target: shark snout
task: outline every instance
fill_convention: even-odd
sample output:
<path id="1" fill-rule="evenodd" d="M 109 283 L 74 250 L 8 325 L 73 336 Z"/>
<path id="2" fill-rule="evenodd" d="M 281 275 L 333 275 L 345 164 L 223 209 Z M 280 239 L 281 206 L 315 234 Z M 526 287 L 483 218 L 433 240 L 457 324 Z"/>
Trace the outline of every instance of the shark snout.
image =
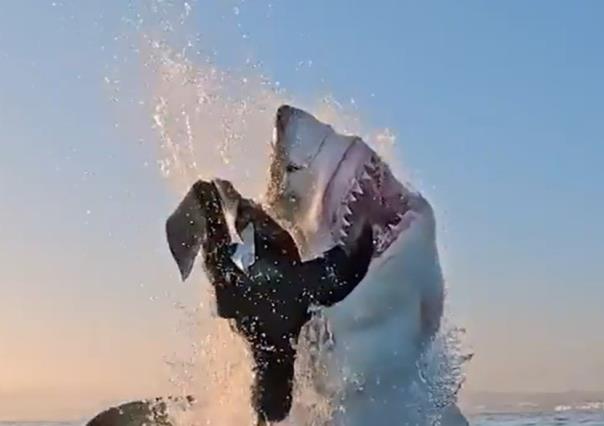
<path id="1" fill-rule="evenodd" d="M 289 121 L 295 110 L 296 109 L 288 105 L 283 105 L 278 108 L 276 115 L 276 121 L 275 126 L 280 133 L 284 132 Z"/>

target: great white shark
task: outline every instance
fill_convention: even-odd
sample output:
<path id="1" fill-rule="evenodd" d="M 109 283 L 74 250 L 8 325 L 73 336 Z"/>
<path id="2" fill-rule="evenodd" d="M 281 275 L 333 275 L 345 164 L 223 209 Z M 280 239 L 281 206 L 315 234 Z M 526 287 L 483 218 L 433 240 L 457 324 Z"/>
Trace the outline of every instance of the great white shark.
<path id="1" fill-rule="evenodd" d="M 322 320 L 329 336 L 328 343 L 318 350 L 320 370 L 315 376 L 315 385 L 332 399 L 334 410 L 332 425 L 353 426 L 405 424 L 426 426 L 432 424 L 424 406 L 416 401 L 430 398 L 419 372 L 418 361 L 439 329 L 444 307 L 444 287 L 437 246 L 434 211 L 425 197 L 397 180 L 387 163 L 358 136 L 342 134 L 303 110 L 286 105 L 278 109 L 275 121 L 269 184 L 265 198 L 268 211 L 291 231 L 305 259 L 312 259 L 335 246 L 346 246 L 356 239 L 363 225 L 368 222 L 373 227 L 374 255 L 366 276 L 353 292 L 340 303 L 322 310 Z M 444 426 L 455 426 L 468 424 L 452 401 L 444 407 L 437 408 L 436 416 Z"/>
<path id="2" fill-rule="evenodd" d="M 265 349 L 267 342 L 256 339 L 264 333 L 272 336 L 269 346 L 281 340 L 286 357 L 270 355 L 277 363 L 287 362 L 286 370 L 272 371 L 262 359 L 255 360 L 256 382 L 252 391 L 252 403 L 258 414 L 258 424 L 285 419 L 296 402 L 291 400 L 292 370 L 296 350 L 309 350 L 316 356 L 311 373 L 314 387 L 325 397 L 334 409 L 328 424 L 338 426 L 435 425 L 460 426 L 469 424 L 452 400 L 443 405 L 431 406 L 430 395 L 417 365 L 440 327 L 444 302 L 444 286 L 437 248 L 434 211 L 426 198 L 397 179 L 386 162 L 358 136 L 342 134 L 305 111 L 284 104 L 276 112 L 268 185 L 262 206 L 244 198 L 227 181 L 196 182 L 167 222 L 168 243 L 184 280 L 188 277 L 200 248 L 204 266 L 216 291 L 219 316 L 235 321 L 235 329 L 247 339 L 252 352 Z M 155 407 L 153 401 L 139 401 L 105 411 L 89 425 L 168 424 L 166 418 L 139 414 L 140 407 Z M 336 267 L 336 275 L 353 277 L 342 287 L 327 271 L 325 261 Z M 309 424 L 293 410 L 284 423 L 295 426 Z M 280 306 L 276 312 L 266 306 L 266 289 Z M 251 311 L 259 331 L 244 326 Z M 314 304 L 315 320 L 307 323 Z M 269 382 L 262 383 L 266 372 L 271 376 Z M 301 333 L 303 342 L 295 344 Z M 370 241 L 365 241 L 370 227 Z M 246 297 L 238 297 L 242 289 Z"/>

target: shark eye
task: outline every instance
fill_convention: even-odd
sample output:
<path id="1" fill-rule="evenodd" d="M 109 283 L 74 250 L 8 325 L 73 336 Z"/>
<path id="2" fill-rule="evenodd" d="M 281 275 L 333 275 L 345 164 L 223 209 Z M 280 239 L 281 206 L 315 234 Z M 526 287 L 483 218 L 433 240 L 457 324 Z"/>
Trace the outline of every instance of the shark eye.
<path id="1" fill-rule="evenodd" d="M 301 170 L 303 167 L 294 163 L 289 163 L 286 167 L 286 171 L 289 173 L 292 173 Z"/>

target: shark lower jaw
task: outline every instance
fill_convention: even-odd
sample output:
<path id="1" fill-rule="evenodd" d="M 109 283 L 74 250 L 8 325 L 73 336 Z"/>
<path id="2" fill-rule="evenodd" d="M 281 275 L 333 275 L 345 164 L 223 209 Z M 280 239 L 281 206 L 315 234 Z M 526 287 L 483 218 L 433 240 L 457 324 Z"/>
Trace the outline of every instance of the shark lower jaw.
<path id="1" fill-rule="evenodd" d="M 417 212 L 413 210 L 411 201 L 416 195 L 410 191 L 393 176 L 389 168 L 376 153 L 370 150 L 368 154 L 355 157 L 354 150 L 360 149 L 359 144 L 364 144 L 361 140 L 351 147 L 344 157 L 329 184 L 324 198 L 325 203 L 331 204 L 330 212 L 324 212 L 330 215 L 330 231 L 333 241 L 337 244 L 345 246 L 357 237 L 360 230 L 364 224 L 368 222 L 372 225 L 374 234 L 374 256 L 378 256 L 385 252 L 390 246 L 411 224 Z M 356 165 L 346 163 L 356 161 Z M 346 169 L 355 171 L 346 173 Z M 337 176 L 340 172 L 345 176 Z"/>
<path id="2" fill-rule="evenodd" d="M 332 161 L 338 163 L 326 185 L 322 187 L 321 194 L 310 195 L 302 194 L 290 194 L 286 189 L 282 189 L 281 195 L 269 201 L 270 210 L 292 230 L 303 252 L 313 257 L 337 245 L 346 246 L 356 239 L 365 223 L 371 223 L 374 234 L 374 256 L 380 256 L 412 223 L 416 216 L 412 201 L 417 195 L 409 190 L 393 176 L 387 164 L 360 139 L 349 147 L 341 158 L 333 157 Z M 300 201 L 306 196 L 306 202 Z"/>

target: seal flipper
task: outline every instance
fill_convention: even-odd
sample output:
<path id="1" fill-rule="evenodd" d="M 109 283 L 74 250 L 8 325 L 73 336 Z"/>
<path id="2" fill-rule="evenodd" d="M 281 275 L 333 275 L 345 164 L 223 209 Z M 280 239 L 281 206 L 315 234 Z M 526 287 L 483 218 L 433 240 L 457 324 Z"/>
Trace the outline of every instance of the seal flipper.
<path id="1" fill-rule="evenodd" d="M 232 237 L 224 211 L 221 198 L 217 188 L 214 184 L 199 180 L 191 188 L 172 215 L 168 219 L 166 223 L 166 233 L 170 250 L 179 268 L 183 281 L 187 279 L 192 269 L 196 256 L 202 247 L 205 256 L 210 261 L 217 265 L 221 265 L 231 256 L 233 251 L 231 245 Z"/>
<path id="2" fill-rule="evenodd" d="M 168 219 L 166 223 L 166 233 L 169 246 L 171 253 L 177 264 L 183 281 L 187 279 L 190 274 L 194 264 L 195 259 L 201 247 L 203 234 L 205 227 L 205 219 L 202 213 L 201 204 L 194 185 L 188 192 L 177 208 Z"/>
<path id="3" fill-rule="evenodd" d="M 202 249 L 203 265 L 210 281 L 216 292 L 218 315 L 224 318 L 235 318 L 243 308 L 245 290 L 251 286 L 251 282 L 232 260 L 236 248 L 231 242 L 231 236 L 223 209 L 220 195 L 214 184 L 199 180 L 192 187 L 166 223 L 166 231 L 169 247 L 184 280 L 189 276 L 198 252 Z"/>

